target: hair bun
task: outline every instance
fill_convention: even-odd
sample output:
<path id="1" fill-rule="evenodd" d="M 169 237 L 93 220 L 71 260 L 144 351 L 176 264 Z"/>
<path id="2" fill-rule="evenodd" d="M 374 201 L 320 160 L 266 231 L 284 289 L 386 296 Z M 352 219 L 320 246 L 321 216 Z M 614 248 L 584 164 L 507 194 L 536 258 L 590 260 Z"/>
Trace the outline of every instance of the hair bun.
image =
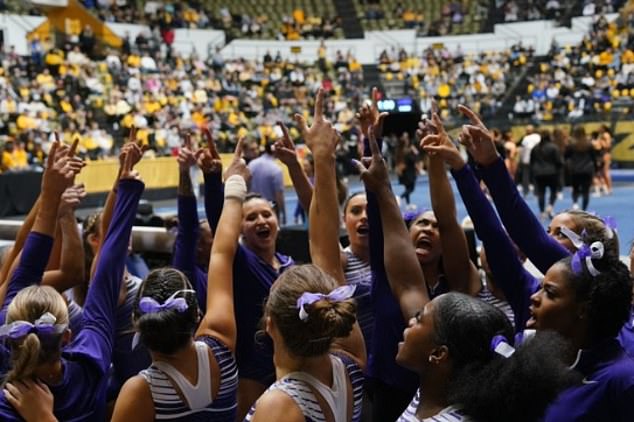
<path id="1" fill-rule="evenodd" d="M 322 299 L 308 307 L 309 319 L 309 328 L 314 334 L 313 338 L 331 338 L 346 337 L 351 331 L 356 319 L 356 304 L 352 299 L 336 302 Z"/>

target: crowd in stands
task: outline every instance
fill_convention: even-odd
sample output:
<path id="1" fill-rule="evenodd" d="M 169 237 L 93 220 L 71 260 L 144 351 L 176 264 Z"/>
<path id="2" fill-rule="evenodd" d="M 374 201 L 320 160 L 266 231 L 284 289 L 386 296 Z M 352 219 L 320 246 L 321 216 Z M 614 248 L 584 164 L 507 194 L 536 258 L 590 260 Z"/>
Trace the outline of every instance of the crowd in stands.
<path id="1" fill-rule="evenodd" d="M 497 112 L 508 89 L 512 84 L 532 62 L 533 50 L 518 44 L 506 51 L 475 53 L 465 53 L 459 48 L 452 52 L 446 48 L 428 48 L 419 55 L 408 53 L 404 48 L 385 50 L 379 56 L 379 68 L 385 81 L 403 81 L 405 88 L 405 94 L 420 99 L 421 111 L 425 113 L 430 111 L 432 100 L 437 99 L 443 117 L 449 117 L 459 104 L 470 103 L 482 116 L 491 117 Z"/>
<path id="2" fill-rule="evenodd" d="M 601 15 L 596 17 L 591 29 L 579 45 L 563 46 L 553 43 L 545 62 L 539 64 L 537 72 L 529 76 L 528 92 L 516 100 L 513 113 L 518 117 L 528 117 L 546 121 L 561 118 L 577 119 L 588 115 L 631 110 L 634 98 L 634 36 L 632 32 L 634 13 L 630 11 L 622 14 L 618 20 L 610 23 Z"/>
<path id="3" fill-rule="evenodd" d="M 475 1 L 465 2 L 461 1 L 441 2 L 426 1 L 419 4 L 409 2 L 395 1 L 381 2 L 374 0 L 361 0 L 356 3 L 363 11 L 361 15 L 367 26 L 372 25 L 372 29 L 376 29 L 372 23 L 377 22 L 387 29 L 416 29 L 419 36 L 434 36 L 478 32 L 487 18 L 489 5 L 486 1 Z M 469 25 L 464 25 L 466 20 Z"/>
<path id="4" fill-rule="evenodd" d="M 10 48 L 2 54 L 2 66 L 0 78 L 0 113 L 3 117 L 0 129 L 0 135 L 13 139 L 33 156 L 42 144 L 46 152 L 56 130 L 64 141 L 80 140 L 79 151 L 82 156 L 96 159 L 114 154 L 132 126 L 137 128 L 137 137 L 157 155 L 171 155 L 178 144 L 180 129 L 211 126 L 221 151 L 230 151 L 239 137 L 247 136 L 264 144 L 278 121 L 288 122 L 294 139 L 299 135 L 289 118 L 296 112 L 301 112 L 314 101 L 313 93 L 320 86 L 329 93 L 327 108 L 341 133 L 349 131 L 354 117 L 353 109 L 362 102 L 363 78 L 361 66 L 352 55 L 337 51 L 334 62 L 327 59 L 325 45 L 320 50 L 320 58 L 314 63 L 303 63 L 282 59 L 279 53 L 267 52 L 261 60 L 225 60 L 219 50 L 206 60 L 195 56 L 184 58 L 170 52 L 155 36 L 142 34 L 134 40 L 125 40 L 123 52 L 109 51 L 104 59 L 89 60 L 90 53 L 81 42 L 82 37 L 69 41 L 63 49 L 38 47 L 30 57 L 20 57 Z"/>

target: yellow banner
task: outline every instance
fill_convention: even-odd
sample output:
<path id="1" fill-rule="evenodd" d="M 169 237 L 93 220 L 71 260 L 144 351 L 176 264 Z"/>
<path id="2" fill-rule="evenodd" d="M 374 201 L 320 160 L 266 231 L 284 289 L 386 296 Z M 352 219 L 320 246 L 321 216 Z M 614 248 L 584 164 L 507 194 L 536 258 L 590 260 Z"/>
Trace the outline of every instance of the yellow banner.
<path id="1" fill-rule="evenodd" d="M 148 190 L 149 189 L 177 187 L 179 174 L 178 169 L 178 165 L 175 157 L 162 157 L 151 159 L 143 159 L 135 168 L 140 174 Z M 110 159 L 111 160 L 92 161 L 88 162 L 87 165 L 77 177 L 77 182 L 85 185 L 88 193 L 106 192 L 112 189 L 119 167 L 118 160 Z M 278 165 L 283 169 L 285 186 L 290 186 L 291 182 L 286 167 L 278 161 Z M 223 162 L 223 166 L 226 170 L 234 154 L 220 154 Z"/>

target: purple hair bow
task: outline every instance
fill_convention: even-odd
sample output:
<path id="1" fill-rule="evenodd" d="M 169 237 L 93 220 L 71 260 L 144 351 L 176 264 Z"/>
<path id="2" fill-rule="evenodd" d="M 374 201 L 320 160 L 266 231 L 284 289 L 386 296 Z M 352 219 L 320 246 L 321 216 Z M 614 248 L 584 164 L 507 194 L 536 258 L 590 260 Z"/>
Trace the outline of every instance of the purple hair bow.
<path id="1" fill-rule="evenodd" d="M 508 358 L 515 352 L 515 348 L 509 344 L 508 340 L 504 336 L 500 335 L 497 335 L 492 338 L 490 345 L 491 350 L 496 353 L 506 358 Z"/>
<path id="2" fill-rule="evenodd" d="M 583 263 L 585 263 L 589 273 L 594 277 L 598 276 L 600 273 L 594 266 L 592 259 L 601 259 L 604 254 L 604 246 L 602 242 L 596 241 L 589 246 L 585 244 L 582 245 L 573 256 L 571 263 L 571 268 L 575 274 L 580 274 L 583 270 Z"/>
<path id="3" fill-rule="evenodd" d="M 181 290 L 177 291 L 173 294 L 161 304 L 151 297 L 145 297 L 141 298 L 138 305 L 141 312 L 145 314 L 152 313 L 156 313 L 168 310 L 174 310 L 180 313 L 185 312 L 189 307 L 186 299 L 182 297 L 176 298 L 176 295 L 183 293 L 195 293 L 190 289 L 188 290 Z"/>
<path id="4" fill-rule="evenodd" d="M 308 314 L 305 309 L 305 305 L 310 305 L 320 300 L 325 299 L 331 302 L 340 302 L 348 299 L 352 297 L 356 289 L 356 285 L 344 285 L 332 290 L 329 294 L 304 292 L 297 300 L 297 309 L 299 309 L 299 316 L 300 320 L 304 321 L 308 318 Z"/>
<path id="5" fill-rule="evenodd" d="M 68 326 L 65 324 L 55 324 L 56 320 L 55 316 L 47 311 L 33 323 L 27 322 L 29 321 L 18 320 L 0 327 L 0 338 L 8 338 L 12 340 L 17 340 L 31 333 L 35 333 L 37 335 L 47 335 L 60 334 Z"/>
<path id="6" fill-rule="evenodd" d="M 608 232 L 608 238 L 611 239 L 614 237 L 614 233 L 616 232 L 617 224 L 615 218 L 610 216 L 606 216 L 605 218 L 601 218 L 607 228 L 609 229 Z"/>

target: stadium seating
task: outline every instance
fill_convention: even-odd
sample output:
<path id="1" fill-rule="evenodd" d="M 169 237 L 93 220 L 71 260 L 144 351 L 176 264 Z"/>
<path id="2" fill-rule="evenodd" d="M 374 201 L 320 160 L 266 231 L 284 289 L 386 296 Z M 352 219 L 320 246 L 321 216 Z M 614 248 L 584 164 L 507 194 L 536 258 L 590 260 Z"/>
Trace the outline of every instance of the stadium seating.
<path id="1" fill-rule="evenodd" d="M 418 30 L 420 34 L 459 34 L 480 32 L 485 19 L 488 8 L 487 2 L 483 2 L 485 6 L 480 6 L 481 1 L 471 0 L 455 1 L 451 2 L 440 0 L 425 0 L 421 1 L 409 0 L 389 0 L 377 2 L 369 2 L 365 0 L 354 0 L 359 18 L 362 22 L 365 30 L 402 29 L 409 28 Z"/>

